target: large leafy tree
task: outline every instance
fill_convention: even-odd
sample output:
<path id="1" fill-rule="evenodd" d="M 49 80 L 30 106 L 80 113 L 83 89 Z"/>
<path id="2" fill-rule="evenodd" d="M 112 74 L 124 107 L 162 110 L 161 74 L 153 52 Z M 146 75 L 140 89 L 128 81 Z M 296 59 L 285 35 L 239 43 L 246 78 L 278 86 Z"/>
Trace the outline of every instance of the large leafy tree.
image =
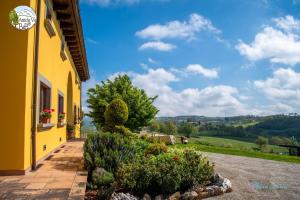
<path id="1" fill-rule="evenodd" d="M 107 107 L 111 101 L 118 98 L 123 100 L 127 104 L 128 108 L 128 119 L 125 126 L 132 130 L 137 130 L 144 126 L 148 126 L 159 110 L 153 105 L 154 100 L 158 97 L 148 97 L 144 90 L 134 87 L 130 79 L 127 75 L 120 75 L 113 80 L 102 81 L 100 85 L 96 84 L 95 88 L 90 88 L 88 91 L 88 101 L 87 99 L 88 106 L 91 110 L 88 116 L 92 118 L 93 123 L 99 128 L 105 127 L 105 122 L 104 113 Z"/>
<path id="2" fill-rule="evenodd" d="M 192 134 L 197 132 L 197 127 L 191 123 L 185 122 L 187 123 L 182 123 L 179 127 L 179 128 L 178 132 L 185 135 L 185 136 L 189 138 Z"/>

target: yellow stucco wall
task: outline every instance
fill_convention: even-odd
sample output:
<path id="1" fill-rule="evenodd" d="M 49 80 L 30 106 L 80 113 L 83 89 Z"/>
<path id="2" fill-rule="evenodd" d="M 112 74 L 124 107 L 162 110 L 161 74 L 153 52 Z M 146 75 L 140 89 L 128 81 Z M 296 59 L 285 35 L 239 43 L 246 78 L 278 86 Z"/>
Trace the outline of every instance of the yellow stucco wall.
<path id="1" fill-rule="evenodd" d="M 71 74 L 73 89 L 73 102 L 72 109 L 74 104 L 80 107 L 80 90 L 79 83 L 74 80 L 80 80 L 71 62 L 70 55 L 67 50 L 67 60 L 63 61 L 60 55 L 61 43 L 61 39 L 62 37 L 58 22 L 53 17 L 56 35 L 52 37 L 50 37 L 44 26 L 45 6 L 45 1 L 42 0 L 41 8 L 40 29 L 39 59 L 39 73 L 51 83 L 51 108 L 55 109 L 55 111 L 52 115 L 51 122 L 56 125 L 50 129 L 41 131 L 37 131 L 36 140 L 37 141 L 36 150 L 37 160 L 42 158 L 58 146 L 66 141 L 66 126 L 58 128 L 57 126 L 58 110 L 58 90 L 64 94 L 64 110 L 67 114 L 67 96 L 68 76 Z M 31 154 L 30 148 L 25 148 L 25 168 L 31 164 L 30 156 Z M 26 147 L 31 145 L 31 132 L 29 127 L 25 134 Z M 79 126 L 78 124 L 76 127 L 76 137 L 80 137 Z M 28 101 L 25 113 L 29 115 L 30 105 Z M 29 40 L 34 40 L 34 35 L 29 36 Z M 26 125 L 30 126 L 31 121 L 27 121 Z M 43 148 L 44 144 L 47 148 L 44 152 Z M 28 51 L 28 53 L 33 52 L 33 49 Z M 71 116 L 72 120 L 73 116 Z"/>
<path id="2" fill-rule="evenodd" d="M 1 83 L 0 81 L 1 94 L 8 94 L 0 98 L 1 105 L 6 105 L 0 117 L 1 128 L 0 153 L 0 170 L 21 170 L 28 169 L 32 163 L 31 153 L 32 149 L 31 144 L 32 103 L 33 74 L 34 58 L 35 27 L 27 31 L 16 30 L 8 24 L 8 12 L 18 5 L 26 5 L 30 6 L 36 11 L 36 0 L 5 0 L 0 3 L 1 10 L 6 10 L 6 12 L 0 12 L 1 24 L 4 24 L 4 32 L 1 31 L 1 64 Z M 61 41 L 61 31 L 54 15 L 54 21 L 56 36 L 50 37 L 44 26 L 45 6 L 45 1 L 42 0 L 40 24 L 39 71 L 39 75 L 47 79 L 51 84 L 51 108 L 56 109 L 52 116 L 51 121 L 55 126 L 50 129 L 36 132 L 36 158 L 38 161 L 58 146 L 66 141 L 66 126 L 59 128 L 57 127 L 58 109 L 58 90 L 64 94 L 64 110 L 67 114 L 68 79 L 70 74 L 72 80 L 73 100 L 72 108 L 75 103 L 80 108 L 80 82 L 77 73 L 70 60 L 70 55 L 67 49 L 67 60 L 63 61 L 60 55 Z M 80 136 L 79 127 L 79 123 L 76 127 L 76 137 Z M 46 145 L 46 150 L 42 150 L 44 145 Z M 35 114 L 39 115 L 39 111 Z M 74 119 L 71 115 L 70 119 Z"/>
<path id="3" fill-rule="evenodd" d="M 0 103 L 1 106 L 0 111 L 1 115 L 0 116 L 0 170 L 4 170 L 8 169 L 12 170 L 16 170 L 24 168 L 24 159 L 23 155 L 24 149 L 24 133 L 25 103 L 26 75 L 27 44 L 28 32 L 17 30 L 10 25 L 8 18 L 9 11 L 13 9 L 18 5 L 28 5 L 29 0 L 4 0 L 0 2 L 1 13 L 0 14 L 1 34 L 0 41 L 0 61 L 0 90 L 1 94 Z"/>

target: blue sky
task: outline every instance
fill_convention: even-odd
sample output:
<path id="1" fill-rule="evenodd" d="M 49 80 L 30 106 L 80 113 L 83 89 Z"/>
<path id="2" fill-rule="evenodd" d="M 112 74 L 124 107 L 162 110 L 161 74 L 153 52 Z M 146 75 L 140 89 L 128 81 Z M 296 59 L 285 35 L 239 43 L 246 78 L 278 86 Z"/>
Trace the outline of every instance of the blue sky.
<path id="1" fill-rule="evenodd" d="M 91 71 L 91 78 L 84 86 L 85 90 L 108 78 L 112 79 L 118 74 L 128 74 L 132 78 L 133 84 L 144 89 L 151 96 L 158 95 L 155 105 L 160 109 L 159 116 L 193 115 L 220 116 L 227 116 L 251 114 L 261 115 L 296 112 L 300 112 L 300 0 L 168 0 L 81 0 L 80 6 L 89 66 Z"/>

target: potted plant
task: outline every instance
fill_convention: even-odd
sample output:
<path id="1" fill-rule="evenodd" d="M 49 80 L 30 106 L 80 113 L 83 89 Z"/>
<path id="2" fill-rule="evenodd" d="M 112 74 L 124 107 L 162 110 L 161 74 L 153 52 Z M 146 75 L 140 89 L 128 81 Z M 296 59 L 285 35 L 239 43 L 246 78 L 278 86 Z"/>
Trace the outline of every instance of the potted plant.
<path id="1" fill-rule="evenodd" d="M 40 113 L 41 121 L 41 122 L 45 124 L 46 123 L 50 123 L 50 120 L 52 116 L 52 112 L 54 112 L 54 109 L 45 109 Z"/>
<path id="2" fill-rule="evenodd" d="M 65 112 L 60 113 L 58 115 L 58 119 L 59 123 L 62 123 L 64 121 L 65 117 Z"/>
<path id="3" fill-rule="evenodd" d="M 75 126 L 73 125 L 68 124 L 67 127 L 67 138 L 70 139 L 74 138 L 74 130 Z"/>

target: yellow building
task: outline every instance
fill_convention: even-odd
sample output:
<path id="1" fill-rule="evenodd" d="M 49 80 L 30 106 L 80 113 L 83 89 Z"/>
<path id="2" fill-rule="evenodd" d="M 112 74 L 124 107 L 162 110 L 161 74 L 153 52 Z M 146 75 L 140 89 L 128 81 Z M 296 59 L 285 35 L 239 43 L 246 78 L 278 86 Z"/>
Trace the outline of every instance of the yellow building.
<path id="1" fill-rule="evenodd" d="M 72 134 L 67 132 L 67 127 L 74 127 L 75 132 L 73 136 L 80 137 L 81 93 L 81 83 L 89 79 L 89 75 L 79 9 L 78 0 L 0 0 L 0 11 L 0 45 L 0 90 L 1 94 L 0 103 L 0 175 L 9 174 L 23 174 L 34 168 L 53 151 L 67 141 L 67 135 L 72 136 Z M 37 16 L 36 24 L 30 30 L 19 30 L 11 25 L 8 17 L 11 10 L 20 5 L 31 7 L 35 12 Z M 49 121 L 46 114 L 41 112 L 54 108 Z M 65 119 L 59 120 L 63 115 L 65 111 Z"/>

